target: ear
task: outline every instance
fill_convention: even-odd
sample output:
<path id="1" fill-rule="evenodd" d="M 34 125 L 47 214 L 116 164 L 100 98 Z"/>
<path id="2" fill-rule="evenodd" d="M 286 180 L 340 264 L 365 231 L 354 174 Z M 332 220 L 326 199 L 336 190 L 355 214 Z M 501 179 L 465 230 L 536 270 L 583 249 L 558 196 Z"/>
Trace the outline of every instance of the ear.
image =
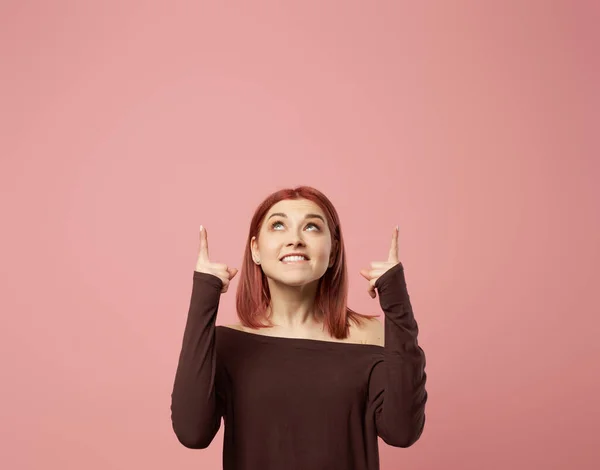
<path id="1" fill-rule="evenodd" d="M 251 252 L 253 260 L 256 264 L 260 264 L 260 257 L 258 251 L 258 247 L 257 240 L 255 236 L 253 236 L 250 243 Z"/>

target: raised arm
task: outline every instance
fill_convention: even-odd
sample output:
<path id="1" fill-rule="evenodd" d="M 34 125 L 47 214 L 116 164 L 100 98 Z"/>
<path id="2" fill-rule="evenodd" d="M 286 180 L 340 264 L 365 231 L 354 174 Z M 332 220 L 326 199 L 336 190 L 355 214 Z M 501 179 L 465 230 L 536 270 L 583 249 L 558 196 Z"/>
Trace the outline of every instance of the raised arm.
<path id="1" fill-rule="evenodd" d="M 402 265 L 398 265 L 382 276 L 376 286 L 379 292 L 380 304 L 385 315 L 385 341 L 383 359 L 372 370 L 369 386 L 369 406 L 373 407 L 378 435 L 388 444 L 398 447 L 409 447 L 417 441 L 423 432 L 425 421 L 425 407 L 427 399 L 425 366 L 426 362 L 424 351 L 418 344 L 418 326 L 414 317 L 407 289 Z"/>
<path id="2" fill-rule="evenodd" d="M 193 284 L 191 298 L 171 399 L 171 416 L 173 429 L 179 441 L 188 448 L 200 449 L 208 447 L 219 429 L 223 412 L 222 401 L 216 392 L 217 361 L 215 343 L 215 323 L 221 294 L 227 291 L 230 279 L 237 273 L 237 269 L 210 262 L 208 258 L 208 246 L 206 232 L 201 226 L 200 237 L 200 251 L 196 268 L 193 274 Z"/>
<path id="3" fill-rule="evenodd" d="M 409 447 L 419 439 L 423 431 L 425 422 L 425 407 L 427 399 L 425 366 L 426 362 L 424 351 L 418 344 L 418 326 L 414 316 L 407 288 L 403 266 L 398 259 L 398 233 L 396 228 L 387 262 L 371 263 L 372 270 L 363 270 L 362 274 L 370 280 L 369 292 L 374 296 L 374 289 L 378 291 L 380 304 L 385 316 L 384 324 L 385 336 L 383 358 L 374 365 L 370 375 L 368 393 L 368 406 L 374 417 L 378 435 L 388 444 L 397 447 Z"/>
<path id="4" fill-rule="evenodd" d="M 221 288 L 221 280 L 207 273 L 194 272 L 191 300 L 174 382 L 171 403 L 171 415 L 173 429 L 180 443 L 189 448 L 199 449 L 208 447 L 220 427 L 222 413 L 215 386 L 216 376 L 215 323 L 218 308 Z"/>

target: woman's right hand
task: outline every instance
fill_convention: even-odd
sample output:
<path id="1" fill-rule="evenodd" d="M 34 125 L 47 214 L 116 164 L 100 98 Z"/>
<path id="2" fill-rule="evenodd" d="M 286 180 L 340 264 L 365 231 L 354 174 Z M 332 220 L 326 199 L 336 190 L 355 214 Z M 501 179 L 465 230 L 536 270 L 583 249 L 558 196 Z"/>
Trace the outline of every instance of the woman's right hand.
<path id="1" fill-rule="evenodd" d="M 231 279 L 237 274 L 238 269 L 234 268 L 230 268 L 225 264 L 210 262 L 209 257 L 207 234 L 206 229 L 200 226 L 199 249 L 198 259 L 196 265 L 195 271 L 211 274 L 221 279 L 223 285 L 221 293 L 227 292 Z"/>

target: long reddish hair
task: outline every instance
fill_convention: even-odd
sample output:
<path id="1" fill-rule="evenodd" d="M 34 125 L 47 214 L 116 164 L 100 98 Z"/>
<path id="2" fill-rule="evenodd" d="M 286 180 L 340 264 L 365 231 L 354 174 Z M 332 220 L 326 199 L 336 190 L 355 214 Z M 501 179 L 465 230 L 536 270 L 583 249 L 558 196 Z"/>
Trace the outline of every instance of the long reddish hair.
<path id="1" fill-rule="evenodd" d="M 339 339 L 344 339 L 349 335 L 350 320 L 358 324 L 361 318 L 371 318 L 351 310 L 347 305 L 348 281 L 345 249 L 338 214 L 330 200 L 321 192 L 309 186 L 298 186 L 300 187 L 279 190 L 269 195 L 257 208 L 251 221 L 238 284 L 236 298 L 237 313 L 243 325 L 252 328 L 261 328 L 273 326 L 266 314 L 270 301 L 270 294 L 267 279 L 261 268 L 254 263 L 251 252 L 251 240 L 253 236 L 259 237 L 259 231 L 265 217 L 272 206 L 282 200 L 295 199 L 306 199 L 315 203 L 324 211 L 331 234 L 332 250 L 335 250 L 334 263 L 319 280 L 314 306 L 315 311 L 321 315 L 330 335 Z"/>

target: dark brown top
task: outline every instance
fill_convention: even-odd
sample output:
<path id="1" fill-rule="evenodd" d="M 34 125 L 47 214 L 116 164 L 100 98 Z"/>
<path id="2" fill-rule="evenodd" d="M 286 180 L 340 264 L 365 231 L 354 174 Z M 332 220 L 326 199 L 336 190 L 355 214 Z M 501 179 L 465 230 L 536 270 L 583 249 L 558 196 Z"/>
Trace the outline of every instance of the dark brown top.
<path id="1" fill-rule="evenodd" d="M 378 436 L 394 447 L 408 447 L 417 441 L 423 431 L 425 420 L 426 389 L 425 356 L 417 341 L 418 328 L 409 299 L 402 265 L 398 264 L 382 275 L 377 282 L 380 304 L 385 315 L 385 346 L 267 336 L 215 325 L 220 298 L 221 280 L 209 274 L 194 272 L 191 301 L 172 393 L 171 412 L 173 429 L 179 441 L 188 448 L 199 449 L 208 447 L 224 420 L 223 470 L 379 470 Z"/>

